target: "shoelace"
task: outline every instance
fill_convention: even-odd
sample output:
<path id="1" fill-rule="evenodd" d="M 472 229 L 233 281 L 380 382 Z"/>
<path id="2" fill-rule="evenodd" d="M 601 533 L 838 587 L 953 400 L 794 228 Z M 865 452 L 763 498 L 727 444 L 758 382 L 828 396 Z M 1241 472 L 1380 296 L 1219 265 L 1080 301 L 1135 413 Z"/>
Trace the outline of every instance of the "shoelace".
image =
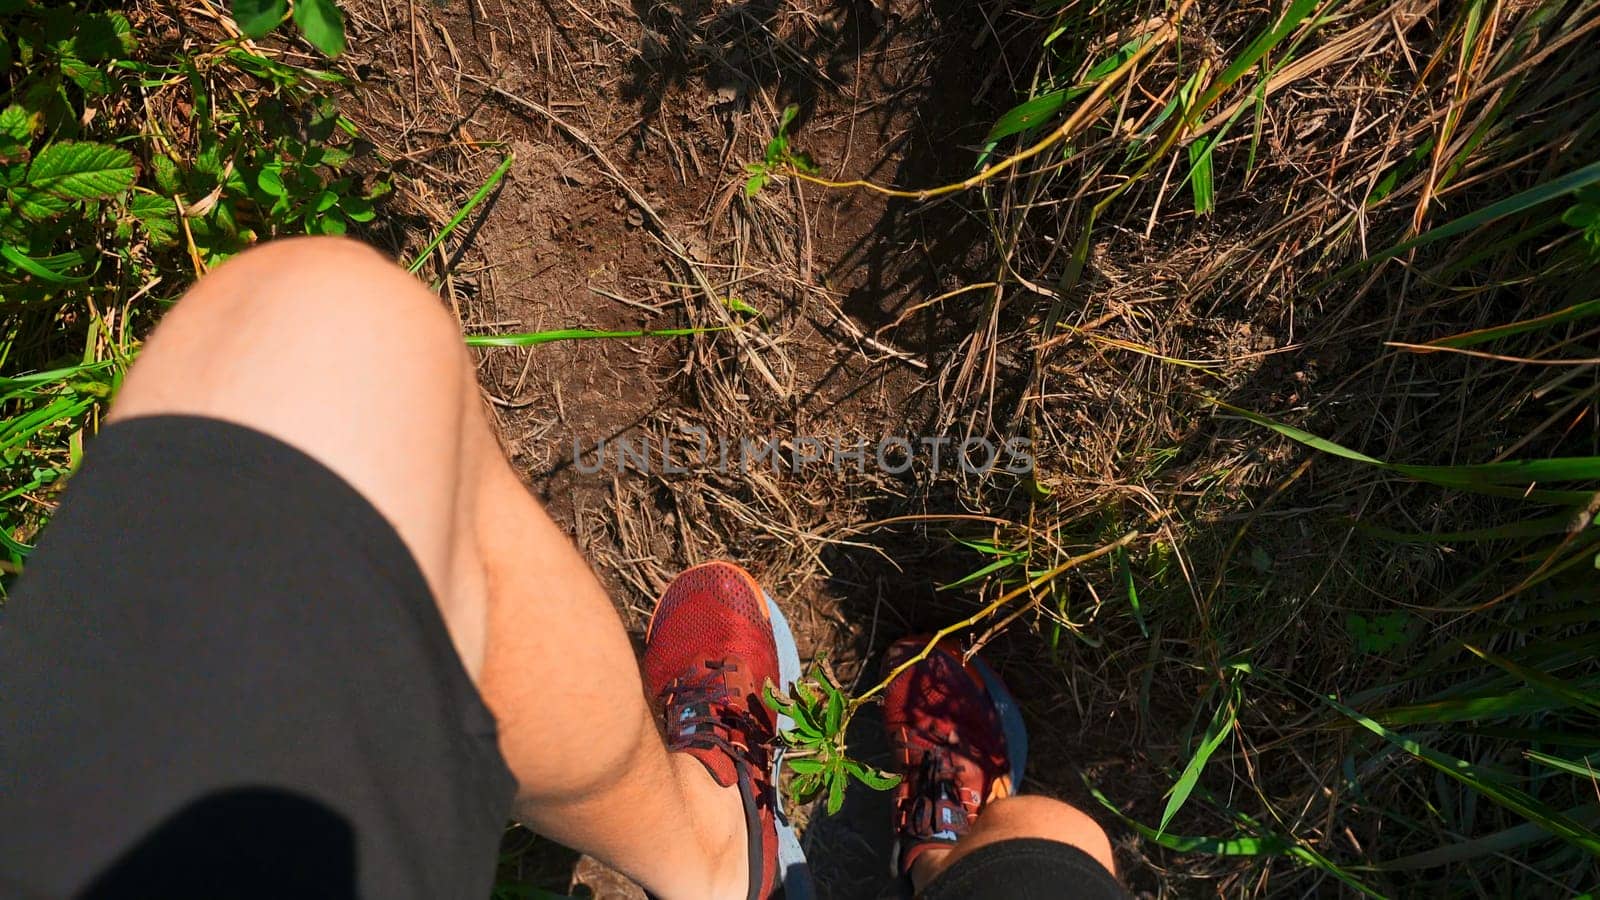
<path id="1" fill-rule="evenodd" d="M 950 742 L 946 740 L 932 741 L 924 753 L 912 794 L 903 804 L 901 815 L 902 828 L 921 839 L 952 840 L 967 831 L 966 811 L 960 796 L 956 767 L 951 757 Z"/>
<path id="2" fill-rule="evenodd" d="M 706 671 L 703 675 L 682 677 L 669 682 L 664 690 L 666 710 L 671 726 L 668 742 L 669 749 L 675 751 L 693 747 L 714 748 L 727 754 L 738 762 L 753 764 L 749 747 L 730 738 L 734 734 L 751 735 L 756 723 L 749 712 L 731 702 L 734 698 L 724 673 L 738 670 L 736 664 L 726 661 L 706 660 Z"/>

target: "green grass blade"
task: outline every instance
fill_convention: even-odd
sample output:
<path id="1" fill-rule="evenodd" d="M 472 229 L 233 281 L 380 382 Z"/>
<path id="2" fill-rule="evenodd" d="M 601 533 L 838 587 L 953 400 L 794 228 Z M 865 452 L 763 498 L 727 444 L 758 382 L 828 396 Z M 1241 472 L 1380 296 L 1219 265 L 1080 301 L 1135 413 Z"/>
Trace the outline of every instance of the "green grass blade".
<path id="1" fill-rule="evenodd" d="M 1046 121 L 1064 105 L 1068 98 L 1068 90 L 1057 90 L 1040 95 L 1015 106 L 1000 117 L 981 143 L 988 144 L 1035 127 Z"/>
<path id="2" fill-rule="evenodd" d="M 1369 717 L 1329 697 L 1322 697 L 1325 702 L 1362 726 L 1445 776 L 1462 784 L 1487 799 L 1521 816 L 1594 856 L 1600 857 L 1600 834 L 1521 791 L 1507 785 L 1497 784 L 1485 778 L 1465 762 L 1391 730 Z"/>
<path id="3" fill-rule="evenodd" d="M 1187 764 L 1171 791 L 1161 817 L 1157 832 L 1162 832 L 1186 801 L 1195 787 L 1206 764 L 1230 733 L 1235 721 L 1235 704 L 1239 697 L 1237 687 L 1222 699 L 1214 713 L 1199 747 Z"/>
<path id="4" fill-rule="evenodd" d="M 468 346 L 481 347 L 525 347 L 566 340 L 617 339 L 648 337 L 674 337 L 689 336 L 726 330 L 726 326 L 701 328 L 683 328 L 673 329 L 612 331 L 576 328 L 536 332 L 495 335 L 469 335 L 465 339 Z"/>
<path id="5" fill-rule="evenodd" d="M 982 567 L 968 574 L 951 583 L 939 586 L 938 590 L 952 590 L 975 582 L 990 574 L 1015 565 L 1024 559 L 1024 554 L 1009 554 Z"/>
<path id="6" fill-rule="evenodd" d="M 1118 818 L 1146 839 L 1169 850 L 1222 856 L 1245 857 L 1290 856 L 1337 879 L 1365 896 L 1382 899 L 1384 895 L 1370 888 L 1320 853 L 1302 844 L 1268 833 L 1261 835 L 1242 835 L 1226 838 L 1174 835 L 1158 831 L 1126 815 L 1097 789 L 1089 785 L 1091 795 Z M 1235 811 L 1234 816 L 1243 826 L 1265 832 L 1253 819 Z"/>
<path id="7" fill-rule="evenodd" d="M 406 269 L 413 274 L 417 273 L 426 262 L 429 255 L 445 240 L 452 234 L 471 213 L 505 177 L 514 162 L 514 154 L 508 154 L 501 163 L 461 209 L 448 221 L 444 227 L 417 255 Z"/>
<path id="8" fill-rule="evenodd" d="M 1335 279 L 1352 271 L 1398 256 L 1410 250 L 1467 232 L 1502 218 L 1522 212 L 1600 181 L 1600 162 L 1595 162 L 1555 179 L 1495 203 L 1370 256 L 1334 276 Z"/>
<path id="9" fill-rule="evenodd" d="M 1600 298 L 1576 304 L 1548 314 L 1494 327 L 1470 331 L 1428 342 L 1430 346 L 1463 348 L 1530 331 L 1547 328 L 1555 325 L 1588 317 L 1600 315 Z"/>
<path id="10" fill-rule="evenodd" d="M 1522 539 L 1567 533 L 1573 525 L 1573 515 L 1563 513 L 1477 529 L 1432 534 L 1401 532 L 1382 527 L 1359 522 L 1353 523 L 1357 529 L 1378 539 L 1396 543 L 1425 544 L 1463 543 Z M 1591 523 L 1588 528 L 1600 528 L 1600 523 Z"/>
<path id="11" fill-rule="evenodd" d="M 1591 681 L 1579 689 L 1563 680 L 1510 659 L 1465 643 L 1465 649 L 1482 659 L 1502 669 L 1536 689 L 1561 698 L 1573 706 L 1585 709 L 1592 713 L 1600 713 L 1600 682 Z"/>
<path id="12" fill-rule="evenodd" d="M 1220 856 L 1278 856 L 1287 852 L 1290 844 L 1275 836 L 1242 836 L 1227 838 L 1167 834 L 1156 830 L 1128 816 L 1098 789 L 1090 787 L 1090 792 L 1105 808 L 1146 839 L 1167 849 L 1179 852 L 1194 852 Z"/>
<path id="13" fill-rule="evenodd" d="M 1498 496 L 1526 497 L 1543 502 L 1585 504 L 1594 494 L 1589 491 L 1528 491 L 1525 486 L 1541 482 L 1600 480 L 1600 457 L 1574 457 L 1538 460 L 1514 460 L 1492 463 L 1451 466 L 1399 464 L 1376 459 L 1305 431 L 1220 401 L 1212 400 L 1219 406 L 1250 421 L 1279 433 L 1309 447 L 1349 460 L 1385 469 L 1423 482 Z"/>
<path id="14" fill-rule="evenodd" d="M 1550 839 L 1549 833 L 1535 823 L 1524 823 L 1481 837 L 1460 841 L 1376 864 L 1376 868 L 1387 871 L 1398 871 L 1438 867 L 1503 854 L 1523 846 Z M 1600 821 L 1600 809 L 1591 806 L 1568 809 L 1566 815 L 1591 827 Z"/>
<path id="15" fill-rule="evenodd" d="M 1212 158 L 1211 149 L 1213 145 L 1210 140 L 1203 138 L 1192 142 L 1188 148 L 1190 167 L 1189 177 L 1193 195 L 1195 213 L 1203 215 L 1212 211 L 1215 202 Z"/>
<path id="16" fill-rule="evenodd" d="M 1538 714 L 1568 708 L 1574 705 L 1569 699 L 1534 689 L 1518 689 L 1507 692 L 1482 693 L 1403 705 L 1376 711 L 1371 715 L 1385 726 L 1434 725 L 1468 721 L 1480 721 Z"/>
<path id="17" fill-rule="evenodd" d="M 1531 750 L 1524 750 L 1524 756 L 1529 759 L 1540 763 L 1553 769 L 1593 781 L 1600 780 L 1600 775 L 1588 759 L 1577 761 L 1572 761 Z"/>
<path id="18" fill-rule="evenodd" d="M 1241 77 L 1287 37 L 1315 12 L 1326 18 L 1341 4 L 1324 0 L 1294 0 L 1281 18 L 1272 29 L 1257 36 L 1246 49 L 1221 72 L 1195 105 L 1196 114 L 1206 108 L 1237 82 Z"/>

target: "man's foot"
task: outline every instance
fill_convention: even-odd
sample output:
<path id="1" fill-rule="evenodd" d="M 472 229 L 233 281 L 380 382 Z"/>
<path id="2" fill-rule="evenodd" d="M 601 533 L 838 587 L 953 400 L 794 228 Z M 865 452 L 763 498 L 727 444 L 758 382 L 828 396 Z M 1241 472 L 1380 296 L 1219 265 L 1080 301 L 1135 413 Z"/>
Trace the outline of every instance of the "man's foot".
<path id="1" fill-rule="evenodd" d="M 647 632 L 643 671 L 646 688 L 664 709 L 668 750 L 693 755 L 722 787 L 737 785 L 743 805 L 748 841 L 751 900 L 766 898 L 782 885 L 792 899 L 806 896 L 803 856 L 780 806 L 775 786 L 782 755 L 775 735 L 793 724 L 773 713 L 761 699 L 767 682 L 783 693 L 799 674 L 799 661 L 792 635 L 779 609 L 745 570 L 731 563 L 713 562 L 687 569 L 671 583 L 659 601 Z"/>
<path id="2" fill-rule="evenodd" d="M 955 641 L 945 641 L 891 683 L 884 698 L 884 716 L 898 771 L 904 777 L 895 794 L 896 872 L 907 875 L 919 854 L 932 847 L 948 847 L 965 835 L 985 804 L 1016 793 L 1020 788 L 1028 741 L 1018 708 L 998 676 L 978 657 L 963 665 L 963 651 Z M 931 638 L 924 636 L 901 639 L 890 647 L 885 660 L 887 672 L 919 654 Z"/>

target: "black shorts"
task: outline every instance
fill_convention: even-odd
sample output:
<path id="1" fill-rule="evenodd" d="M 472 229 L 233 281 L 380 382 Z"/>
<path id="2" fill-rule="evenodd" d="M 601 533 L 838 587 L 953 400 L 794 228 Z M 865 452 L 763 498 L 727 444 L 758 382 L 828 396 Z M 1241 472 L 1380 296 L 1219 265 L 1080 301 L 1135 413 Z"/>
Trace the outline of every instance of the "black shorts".
<path id="1" fill-rule="evenodd" d="M 421 571 L 393 527 L 342 479 L 298 450 L 253 430 L 208 419 L 158 416 L 111 425 L 97 439 L 0 618 L 0 897 L 268 898 L 488 898 L 514 785 L 497 747 L 494 723 L 457 657 Z M 959 862 L 925 893 L 929 900 L 1121 896 L 1113 878 L 1079 850 L 1044 841 L 1014 841 L 979 850 Z"/>
<path id="2" fill-rule="evenodd" d="M 494 723 L 460 662 L 422 574 L 394 528 L 339 476 L 285 443 L 249 429 L 200 418 L 159 416 L 111 425 L 96 438 L 0 619 L 0 896 L 488 898 L 514 786 L 497 747 Z"/>
<path id="3" fill-rule="evenodd" d="M 1081 849 L 1055 841 L 1028 838 L 1007 840 L 984 846 L 959 859 L 935 879 L 920 896 L 921 900 L 1124 900 L 1128 895 L 1112 873 Z"/>

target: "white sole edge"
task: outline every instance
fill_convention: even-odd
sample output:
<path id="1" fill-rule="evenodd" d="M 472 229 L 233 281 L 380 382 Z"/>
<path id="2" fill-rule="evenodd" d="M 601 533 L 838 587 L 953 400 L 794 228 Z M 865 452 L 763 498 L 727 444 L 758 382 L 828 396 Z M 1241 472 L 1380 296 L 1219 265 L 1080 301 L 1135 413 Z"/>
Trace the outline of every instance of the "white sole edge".
<path id="1" fill-rule="evenodd" d="M 784 809 L 783 791 L 776 790 L 776 820 L 778 865 L 780 869 L 779 882 L 783 887 L 787 900 L 813 900 L 815 895 L 803 850 Z M 787 619 L 770 595 L 765 597 L 776 645 L 780 680 L 778 689 L 786 694 L 802 674 L 797 645 Z M 778 785 L 782 767 L 784 751 L 781 745 L 774 753 L 770 776 L 774 785 Z M 794 723 L 790 716 L 778 714 L 777 727 L 781 730 L 793 729 Z"/>

